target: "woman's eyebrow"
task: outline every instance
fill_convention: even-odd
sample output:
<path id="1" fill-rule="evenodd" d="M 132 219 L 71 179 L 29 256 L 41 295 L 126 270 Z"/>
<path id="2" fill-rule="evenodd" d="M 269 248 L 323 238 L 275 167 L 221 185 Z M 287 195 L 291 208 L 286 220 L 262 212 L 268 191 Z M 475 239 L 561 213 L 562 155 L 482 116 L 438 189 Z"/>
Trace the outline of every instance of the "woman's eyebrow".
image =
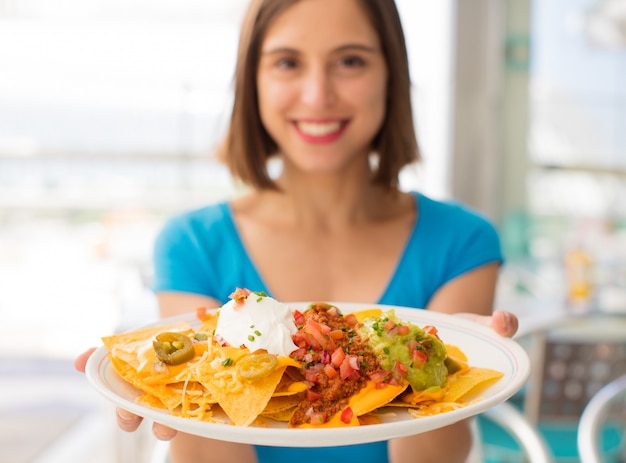
<path id="1" fill-rule="evenodd" d="M 282 54 L 286 53 L 293 54 L 297 54 L 300 52 L 296 49 L 288 47 L 278 46 L 279 47 L 275 47 L 267 49 L 262 49 L 261 52 L 262 55 Z"/>
<path id="2" fill-rule="evenodd" d="M 347 51 L 361 51 L 369 53 L 376 53 L 380 51 L 380 47 L 376 46 L 358 43 L 349 43 L 340 46 L 332 50 L 333 53 Z M 274 47 L 271 47 L 267 49 L 264 49 L 260 52 L 264 55 L 268 55 L 284 53 L 298 54 L 302 52 L 295 48 L 287 46 L 278 46 Z"/>
<path id="3" fill-rule="evenodd" d="M 372 45 L 365 44 L 359 43 L 355 43 L 351 44 L 346 44 L 339 47 L 333 51 L 348 51 L 357 50 L 366 52 L 371 53 L 376 53 L 380 51 L 380 47 Z"/>

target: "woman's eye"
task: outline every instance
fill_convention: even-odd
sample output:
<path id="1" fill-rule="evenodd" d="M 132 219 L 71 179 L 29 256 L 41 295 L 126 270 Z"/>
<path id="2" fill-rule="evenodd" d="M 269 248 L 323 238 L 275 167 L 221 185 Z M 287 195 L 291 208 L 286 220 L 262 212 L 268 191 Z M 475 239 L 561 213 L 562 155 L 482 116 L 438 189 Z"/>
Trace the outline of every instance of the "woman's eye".
<path id="1" fill-rule="evenodd" d="M 294 69 L 297 67 L 297 63 L 295 59 L 289 58 L 281 58 L 276 62 L 276 66 L 277 68 L 287 70 Z"/>
<path id="2" fill-rule="evenodd" d="M 340 60 L 340 66 L 345 67 L 353 68 L 354 67 L 361 67 L 365 64 L 365 60 L 358 56 L 348 56 L 341 59 Z"/>

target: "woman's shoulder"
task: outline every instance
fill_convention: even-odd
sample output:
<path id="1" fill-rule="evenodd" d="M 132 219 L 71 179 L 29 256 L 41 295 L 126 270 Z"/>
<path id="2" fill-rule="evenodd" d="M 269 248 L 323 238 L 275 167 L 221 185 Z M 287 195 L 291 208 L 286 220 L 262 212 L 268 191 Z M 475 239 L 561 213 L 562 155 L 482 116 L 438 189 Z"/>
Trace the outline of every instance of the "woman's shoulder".
<path id="1" fill-rule="evenodd" d="M 228 223 L 231 219 L 231 214 L 229 206 L 226 201 L 222 201 L 188 210 L 177 213 L 169 217 L 166 221 L 166 227 L 190 227 L 194 228 L 199 226 L 203 228 Z"/>
<path id="2" fill-rule="evenodd" d="M 177 213 L 166 219 L 161 228 L 157 236 L 158 242 L 175 243 L 205 241 L 209 240 L 213 241 L 219 237 L 231 236 L 233 231 L 232 216 L 228 202 L 223 201 Z"/>
<path id="3" fill-rule="evenodd" d="M 452 199 L 435 199 L 420 193 L 414 193 L 417 200 L 420 217 L 429 223 L 433 223 L 440 224 L 444 226 L 454 225 L 460 227 L 472 225 L 483 227 L 493 227 L 491 221 L 481 212 L 459 201 Z"/>

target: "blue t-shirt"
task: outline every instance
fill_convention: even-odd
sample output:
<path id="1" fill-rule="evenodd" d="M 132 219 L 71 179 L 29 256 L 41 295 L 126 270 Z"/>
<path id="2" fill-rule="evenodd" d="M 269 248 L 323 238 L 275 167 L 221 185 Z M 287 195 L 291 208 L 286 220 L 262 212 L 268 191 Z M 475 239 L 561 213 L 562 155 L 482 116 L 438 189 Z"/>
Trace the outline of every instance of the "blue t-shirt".
<path id="1" fill-rule="evenodd" d="M 420 308 L 425 308 L 437 289 L 458 276 L 489 263 L 502 262 L 499 238 L 494 226 L 481 215 L 458 203 L 436 201 L 418 193 L 414 193 L 418 217 L 400 260 L 381 298 L 373 303 Z M 175 216 L 167 222 L 157 238 L 154 251 L 155 281 L 154 288 L 156 292 L 177 291 L 206 295 L 224 303 L 235 288 L 244 287 L 271 294 L 247 253 L 235 225 L 229 203 L 223 202 Z M 386 441 L 370 444 L 339 447 L 305 448 L 256 447 L 259 462 L 294 461 L 301 463 L 348 459 L 366 463 L 383 463 L 387 461 Z"/>

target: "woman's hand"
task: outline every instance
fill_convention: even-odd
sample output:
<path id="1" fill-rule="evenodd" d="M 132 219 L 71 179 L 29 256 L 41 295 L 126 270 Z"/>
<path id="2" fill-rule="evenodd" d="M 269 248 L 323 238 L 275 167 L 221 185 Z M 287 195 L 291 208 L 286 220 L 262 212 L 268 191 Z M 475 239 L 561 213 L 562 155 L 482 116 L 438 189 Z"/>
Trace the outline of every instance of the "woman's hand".
<path id="1" fill-rule="evenodd" d="M 494 331 L 502 336 L 509 337 L 513 337 L 517 331 L 518 327 L 518 320 L 515 314 L 501 310 L 495 310 L 492 315 L 482 315 L 471 313 L 458 313 L 457 315 L 472 321 L 491 327 Z"/>
<path id="2" fill-rule="evenodd" d="M 116 415 L 118 426 L 123 430 L 127 432 L 132 432 L 136 430 L 142 422 L 143 418 L 128 411 L 117 407 L 116 411 Z M 177 431 L 171 428 L 162 425 L 158 423 L 153 423 L 153 432 L 156 437 L 161 440 L 171 440 L 176 435 Z M 89 358 L 97 348 L 91 348 L 78 356 L 74 361 L 75 369 L 84 373 L 87 362 Z"/>

